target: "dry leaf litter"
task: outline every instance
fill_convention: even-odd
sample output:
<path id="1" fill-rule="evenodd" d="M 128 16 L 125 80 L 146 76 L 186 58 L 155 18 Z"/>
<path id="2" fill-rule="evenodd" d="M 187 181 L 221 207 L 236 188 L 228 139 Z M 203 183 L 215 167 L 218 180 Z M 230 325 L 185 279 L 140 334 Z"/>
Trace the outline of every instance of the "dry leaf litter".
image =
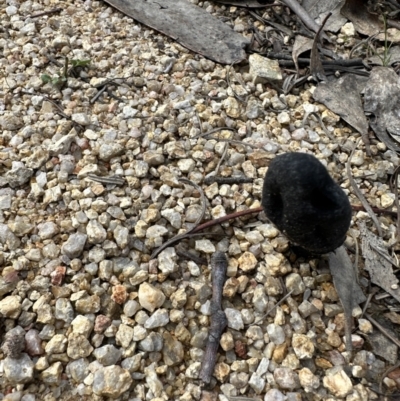
<path id="1" fill-rule="evenodd" d="M 1 11 L 0 182 L 0 303 L 2 354 L 0 365 L 0 399 L 17 401 L 52 400 L 266 400 L 373 400 L 379 397 L 369 388 L 390 365 L 367 347 L 364 339 L 374 330 L 367 319 L 356 320 L 359 334 L 353 334 L 354 360 L 346 367 L 342 309 L 327 268 L 318 259 L 291 259 L 287 239 L 261 215 L 242 218 L 215 228 L 213 236 L 196 236 L 174 247 L 166 248 L 152 261 L 149 255 L 168 239 L 191 228 L 202 211 L 201 196 L 191 185 L 178 181 L 184 177 L 201 186 L 206 196 L 206 219 L 217 218 L 233 212 L 260 206 L 262 182 L 270 161 L 278 153 L 298 150 L 316 155 L 354 203 L 359 204 L 350 185 L 345 166 L 355 142 L 359 144 L 351 160 L 351 172 L 371 205 L 388 209 L 395 201 L 386 182 L 399 162 L 398 156 L 376 140 L 371 143 L 372 158 L 368 158 L 356 132 L 344 125 L 336 115 L 312 100 L 313 84 L 309 83 L 295 95 L 280 95 L 256 76 L 257 67 L 223 67 L 192 53 L 167 38 L 134 22 L 101 2 L 9 1 Z M 211 389 L 203 389 L 198 378 L 209 325 L 211 289 L 209 264 L 203 262 L 217 250 L 227 253 L 229 264 L 223 302 L 229 326 L 223 335 Z M 52 82 L 44 84 L 40 75 L 59 75 L 65 58 L 91 61 L 59 91 Z M 218 7 L 206 2 L 198 4 L 232 23 L 235 30 L 249 37 L 248 15 L 233 7 Z M 204 177 L 213 174 L 222 158 L 218 174 L 224 177 L 241 176 L 254 179 L 253 184 L 204 184 Z M 356 211 L 346 245 L 353 250 L 360 233 L 356 221 L 371 223 L 367 213 Z M 397 228 L 389 217 L 379 217 L 386 242 L 393 238 Z M 303 127 L 303 115 L 314 112 L 320 115 L 335 141 L 328 137 L 316 119 L 310 116 Z M 123 77 L 95 100 L 98 83 Z M 61 5 L 61 13 L 29 19 L 33 15 Z M 197 262 L 178 255 L 182 246 L 197 256 Z M 264 318 L 265 314 L 290 290 L 293 294 Z M 205 137 L 201 134 L 224 126 L 230 128 Z M 396 380 L 385 378 L 383 383 L 393 390 Z M 332 37 L 340 44 L 345 34 Z M 217 138 L 236 140 L 232 144 Z"/>

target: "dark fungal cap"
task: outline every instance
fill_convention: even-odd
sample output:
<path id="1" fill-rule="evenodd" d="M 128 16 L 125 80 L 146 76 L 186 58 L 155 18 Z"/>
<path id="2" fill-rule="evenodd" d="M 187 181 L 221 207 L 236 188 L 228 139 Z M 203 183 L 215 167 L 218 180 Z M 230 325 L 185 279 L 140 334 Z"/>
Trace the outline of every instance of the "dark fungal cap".
<path id="1" fill-rule="evenodd" d="M 347 196 L 329 174 L 327 170 L 319 160 L 312 155 L 301 153 L 288 153 L 277 156 L 271 163 L 264 180 L 262 204 L 267 217 L 293 242 L 311 252 L 320 254 L 330 252 L 342 245 L 351 221 L 351 207 Z"/>

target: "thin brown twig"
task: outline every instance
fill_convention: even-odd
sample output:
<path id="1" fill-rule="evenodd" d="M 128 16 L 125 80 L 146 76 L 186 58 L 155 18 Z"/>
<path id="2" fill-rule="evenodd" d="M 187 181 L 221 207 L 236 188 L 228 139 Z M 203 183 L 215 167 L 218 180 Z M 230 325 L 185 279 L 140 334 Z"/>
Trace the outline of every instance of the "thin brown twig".
<path id="1" fill-rule="evenodd" d="M 235 129 L 230 127 L 225 126 L 223 127 L 218 127 L 209 131 L 205 133 L 200 133 L 200 134 L 193 137 L 192 139 L 196 139 L 207 136 L 220 131 L 225 130 L 235 131 Z M 217 138 L 213 138 L 216 139 L 217 141 Z"/>
<path id="2" fill-rule="evenodd" d="M 274 309 L 280 305 L 292 294 L 294 290 L 292 290 L 288 293 L 271 308 L 261 317 L 255 322 L 252 323 L 247 325 L 248 326 L 254 325 L 259 323 L 267 317 Z"/>
<path id="3" fill-rule="evenodd" d="M 376 207 L 371 207 L 372 210 L 377 214 L 387 214 L 393 217 L 397 217 L 398 215 L 399 214 L 395 211 L 392 211 L 383 209 Z M 365 209 L 363 205 L 352 205 L 352 209 L 355 211 L 365 211 Z"/>
<path id="4" fill-rule="evenodd" d="M 215 365 L 221 336 L 223 331 L 227 325 L 227 318 L 222 308 L 223 287 L 226 280 L 226 275 L 228 264 L 227 258 L 223 252 L 216 252 L 212 255 L 211 262 L 212 288 L 211 313 L 211 319 L 208 340 L 205 352 L 203 356 L 200 374 L 199 377 L 204 383 L 210 383 L 212 375 Z"/>
<path id="5" fill-rule="evenodd" d="M 199 114 L 198 115 L 197 110 L 195 114 L 196 116 L 198 121 L 200 133 L 200 137 L 201 136 L 203 135 L 203 132 L 201 120 Z"/>
<path id="6" fill-rule="evenodd" d="M 362 313 L 360 317 L 361 319 L 365 314 L 367 309 L 374 295 L 379 291 L 378 287 L 375 287 L 371 289 L 368 295 L 363 308 Z"/>
<path id="7" fill-rule="evenodd" d="M 36 14 L 30 15 L 24 18 L 24 20 L 26 19 L 30 19 L 37 18 L 43 16 L 49 15 L 63 11 L 63 8 L 59 7 L 54 9 L 42 12 Z"/>
<path id="8" fill-rule="evenodd" d="M 263 211 L 263 207 L 259 207 L 257 208 L 253 208 L 233 213 L 213 220 L 210 220 L 196 227 L 192 232 L 192 233 L 196 233 L 205 229 L 216 225 L 221 224 L 224 222 L 241 217 L 246 215 L 251 214 L 259 213 Z"/>
<path id="9" fill-rule="evenodd" d="M 366 313 L 364 315 L 372 324 L 373 325 L 380 330 L 383 335 L 384 335 L 396 345 L 398 346 L 396 347 L 400 347 L 400 341 L 389 333 L 389 332 L 370 315 Z"/>
<path id="10" fill-rule="evenodd" d="M 311 50 L 310 71 L 315 80 L 326 80 L 326 76 L 320 57 L 318 50 L 318 44 L 321 33 L 325 24 L 329 18 L 333 13 L 329 12 L 324 19 L 321 25 L 316 33 Z"/>
<path id="11" fill-rule="evenodd" d="M 180 178 L 179 181 L 189 184 L 196 188 L 200 194 L 201 198 L 202 210 L 200 214 L 196 220 L 193 227 L 185 233 L 179 234 L 167 241 L 159 247 L 151 254 L 150 259 L 154 259 L 162 250 L 171 245 L 183 239 L 188 238 L 190 234 L 194 234 L 198 231 L 195 231 L 198 225 L 203 219 L 205 214 L 206 206 L 206 199 L 202 188 L 193 182 L 185 178 Z"/>
<path id="12" fill-rule="evenodd" d="M 304 128 L 304 126 L 309 116 L 313 115 L 314 116 L 317 118 L 320 125 L 326 135 L 332 140 L 336 142 L 337 142 L 335 137 L 329 132 L 324 123 L 322 120 L 321 116 L 318 113 L 314 112 L 306 112 L 303 119 L 302 124 L 302 128 Z"/>
<path id="13" fill-rule="evenodd" d="M 244 176 L 237 176 L 225 177 L 213 175 L 211 175 L 207 177 L 203 181 L 205 185 L 209 185 L 215 182 L 218 184 L 226 184 L 231 185 L 236 184 L 251 183 L 255 180 L 252 178 Z"/>

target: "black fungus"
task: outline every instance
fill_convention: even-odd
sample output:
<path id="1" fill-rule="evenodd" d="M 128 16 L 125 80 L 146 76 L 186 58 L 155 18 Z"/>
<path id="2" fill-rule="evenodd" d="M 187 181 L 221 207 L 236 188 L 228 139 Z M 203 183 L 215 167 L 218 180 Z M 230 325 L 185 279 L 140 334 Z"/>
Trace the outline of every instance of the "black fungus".
<path id="1" fill-rule="evenodd" d="M 342 245 L 351 221 L 351 206 L 347 196 L 329 174 L 326 168 L 314 156 L 302 153 L 287 153 L 277 156 L 271 163 L 264 180 L 262 203 L 266 215 L 291 241 L 309 251 L 320 254 L 330 252 Z"/>

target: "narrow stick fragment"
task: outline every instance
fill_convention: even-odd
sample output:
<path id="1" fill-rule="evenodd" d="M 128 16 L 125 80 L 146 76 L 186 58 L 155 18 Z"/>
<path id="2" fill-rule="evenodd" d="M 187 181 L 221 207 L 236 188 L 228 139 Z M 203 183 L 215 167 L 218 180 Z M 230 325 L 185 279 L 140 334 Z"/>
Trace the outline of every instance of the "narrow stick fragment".
<path id="1" fill-rule="evenodd" d="M 208 341 L 202 362 L 202 365 L 199 377 L 204 383 L 210 383 L 216 362 L 220 339 L 223 332 L 227 325 L 227 319 L 221 305 L 222 299 L 223 287 L 225 282 L 228 262 L 224 253 L 222 252 L 215 252 L 211 258 L 212 278 L 212 290 L 211 313 L 211 318 Z"/>
<path id="2" fill-rule="evenodd" d="M 217 354 L 219 346 L 220 339 L 223 332 L 227 324 L 227 319 L 225 314 L 222 310 L 218 310 L 212 315 L 211 320 L 210 331 L 206 348 L 205 352 L 203 356 L 202 365 L 199 377 L 204 383 L 210 383 L 211 379 L 214 369 L 217 358 Z"/>
<path id="3" fill-rule="evenodd" d="M 212 300 L 213 306 L 217 309 L 222 309 L 222 304 L 221 306 L 222 299 L 223 287 L 225 283 L 228 263 L 225 254 L 222 252 L 215 252 L 211 258 L 212 278 Z"/>

